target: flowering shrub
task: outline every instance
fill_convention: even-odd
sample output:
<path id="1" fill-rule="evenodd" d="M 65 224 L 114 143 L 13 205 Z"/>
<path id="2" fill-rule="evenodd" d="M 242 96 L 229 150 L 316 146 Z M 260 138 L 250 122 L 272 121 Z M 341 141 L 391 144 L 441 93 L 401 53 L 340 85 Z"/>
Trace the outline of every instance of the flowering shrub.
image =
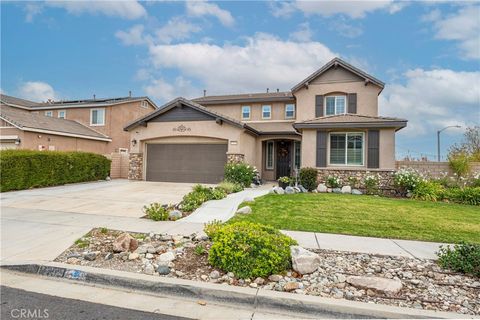
<path id="1" fill-rule="evenodd" d="M 278 182 L 283 183 L 289 185 L 291 182 L 291 178 L 287 176 L 282 176 L 284 177 L 280 177 L 278 180 Z"/>
<path id="2" fill-rule="evenodd" d="M 351 176 L 348 179 L 349 185 L 353 188 L 358 188 L 359 179 L 357 177 Z"/>
<path id="3" fill-rule="evenodd" d="M 326 181 L 326 185 L 331 188 L 337 188 L 341 187 L 341 183 L 338 177 L 329 176 Z"/>
<path id="4" fill-rule="evenodd" d="M 156 202 L 146 206 L 146 204 L 143 208 L 143 211 L 149 219 L 151 219 L 155 221 L 164 221 L 168 220 L 168 211 L 173 208 L 163 205 L 157 202 Z"/>
<path id="5" fill-rule="evenodd" d="M 406 169 L 401 169 L 397 171 L 394 175 L 394 185 L 397 190 L 401 195 L 405 196 L 408 192 L 412 192 L 421 181 L 425 179 L 415 170 L 410 168 L 404 168 Z"/>
<path id="6" fill-rule="evenodd" d="M 454 245 L 453 249 L 449 246 L 441 246 L 439 252 L 437 252 L 438 259 L 438 263 L 442 268 L 464 273 L 471 274 L 475 276 L 480 277 L 480 244 L 468 243 L 462 242 L 462 243 Z"/>
<path id="7" fill-rule="evenodd" d="M 364 180 L 364 183 L 367 195 L 368 194 L 377 194 L 379 189 L 378 190 L 379 183 L 379 179 L 378 175 L 367 175 Z"/>
<path id="8" fill-rule="evenodd" d="M 480 172 L 476 172 L 478 173 L 473 174 L 468 184 L 472 187 L 480 187 Z"/>
<path id="9" fill-rule="evenodd" d="M 257 169 L 256 168 L 245 163 L 229 163 L 225 165 L 225 180 L 231 182 L 240 184 L 245 187 L 250 187 L 253 180 L 257 173 Z"/>

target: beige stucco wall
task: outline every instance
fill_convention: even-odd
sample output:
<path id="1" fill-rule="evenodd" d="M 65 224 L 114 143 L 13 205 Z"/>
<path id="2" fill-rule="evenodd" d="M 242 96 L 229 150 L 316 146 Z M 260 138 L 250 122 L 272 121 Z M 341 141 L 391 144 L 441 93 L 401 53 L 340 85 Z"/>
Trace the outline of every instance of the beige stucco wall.
<path id="1" fill-rule="evenodd" d="M 58 117 L 58 111 L 62 110 L 66 110 L 66 119 L 76 121 L 85 125 L 96 131 L 109 136 L 113 141 L 107 144 L 106 153 L 118 152 L 118 148 L 129 148 L 130 142 L 130 137 L 129 133 L 123 130 L 124 126 L 129 123 L 154 110 L 154 108 L 149 102 L 147 108 L 141 107 L 141 101 L 134 102 L 130 102 L 117 105 L 97 108 L 96 107 L 88 108 L 47 109 L 38 111 L 42 115 L 47 111 L 53 111 L 53 117 Z M 90 109 L 101 109 L 105 108 L 105 125 L 101 126 L 90 126 Z"/>
<path id="2" fill-rule="evenodd" d="M 327 95 L 337 93 L 341 93 L 345 94 L 350 93 L 357 93 L 357 113 L 362 115 L 377 116 L 378 114 L 378 95 L 381 91 L 381 88 L 373 84 L 365 85 L 364 81 L 355 77 L 348 80 L 339 80 L 338 75 L 334 77 L 329 77 L 329 74 L 332 70 L 326 72 L 326 74 L 309 84 L 308 89 L 304 87 L 293 94 L 296 96 L 297 110 L 297 120 L 299 121 L 311 119 L 315 118 L 315 95 Z M 346 106 L 348 106 L 348 100 Z"/>
<path id="3" fill-rule="evenodd" d="M 285 104 L 295 104 L 295 100 L 291 100 L 293 101 L 287 103 L 283 102 L 275 102 L 253 103 L 233 104 L 211 105 L 203 105 L 210 109 L 232 118 L 246 122 L 251 121 L 269 121 L 262 118 L 262 105 L 272 105 L 271 120 L 291 120 L 292 118 L 285 119 Z M 250 119 L 242 119 L 241 110 L 243 106 L 251 106 L 251 115 Z"/>
<path id="4" fill-rule="evenodd" d="M 380 129 L 379 151 L 380 150 L 379 158 L 380 168 L 377 170 L 391 170 L 395 169 L 395 130 L 390 128 Z M 303 129 L 302 144 L 302 160 L 301 158 L 302 167 L 316 167 L 316 141 L 317 129 Z M 364 151 L 364 166 L 348 166 L 328 165 L 328 168 L 333 169 L 338 169 L 367 170 L 367 153 L 368 137 L 366 130 L 354 129 L 350 129 L 348 130 L 330 130 L 327 132 L 339 132 L 337 131 L 346 132 L 365 132 Z M 327 160 L 329 157 L 329 148 L 327 148 Z M 375 170 L 373 169 L 368 169 L 369 170 Z"/>

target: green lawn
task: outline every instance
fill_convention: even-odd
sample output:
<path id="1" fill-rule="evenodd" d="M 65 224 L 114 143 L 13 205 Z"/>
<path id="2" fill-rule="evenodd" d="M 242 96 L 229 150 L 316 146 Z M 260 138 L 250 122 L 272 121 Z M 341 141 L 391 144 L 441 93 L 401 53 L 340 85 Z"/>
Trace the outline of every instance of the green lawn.
<path id="1" fill-rule="evenodd" d="M 278 195 L 270 194 L 256 199 L 254 203 L 249 204 L 254 212 L 248 215 L 236 215 L 231 221 L 245 220 L 258 223 L 268 224 L 280 229 L 345 234 L 378 237 L 445 242 L 459 242 L 463 240 L 480 243 L 480 207 L 475 206 L 413 200 L 409 199 L 396 199 L 368 196 L 362 196 L 338 194 L 310 194 Z"/>

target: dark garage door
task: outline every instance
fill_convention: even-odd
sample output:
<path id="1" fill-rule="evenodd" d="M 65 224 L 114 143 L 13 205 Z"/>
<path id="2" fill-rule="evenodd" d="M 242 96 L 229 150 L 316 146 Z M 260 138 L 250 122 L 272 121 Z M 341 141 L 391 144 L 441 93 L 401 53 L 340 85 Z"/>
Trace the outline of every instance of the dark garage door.
<path id="1" fill-rule="evenodd" d="M 227 144 L 147 144 L 146 181 L 180 182 L 207 183 L 218 183 L 223 179 L 224 171 L 224 166 L 227 160 Z"/>

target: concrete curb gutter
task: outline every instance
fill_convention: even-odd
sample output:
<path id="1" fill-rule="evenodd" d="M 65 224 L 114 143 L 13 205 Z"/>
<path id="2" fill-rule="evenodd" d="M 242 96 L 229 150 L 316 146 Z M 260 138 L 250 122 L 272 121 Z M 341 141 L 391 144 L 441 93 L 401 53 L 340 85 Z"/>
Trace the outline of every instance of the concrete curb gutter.
<path id="1" fill-rule="evenodd" d="M 123 289 L 140 291 L 152 294 L 172 296 L 189 299 L 198 299 L 232 305 L 240 305 L 254 307 L 256 312 L 283 312 L 293 314 L 297 316 L 331 318 L 377 318 L 446 319 L 480 319 L 480 317 L 470 316 L 461 314 L 414 309 L 352 301 L 295 294 L 258 289 L 222 285 L 181 279 L 158 277 L 121 271 L 103 269 L 84 266 L 74 266 L 66 264 L 53 262 L 46 263 L 36 262 L 28 262 L 20 264 L 3 264 L 0 268 L 16 272 L 33 274 L 65 280 L 71 280 L 90 285 L 112 287 L 119 287 Z"/>

